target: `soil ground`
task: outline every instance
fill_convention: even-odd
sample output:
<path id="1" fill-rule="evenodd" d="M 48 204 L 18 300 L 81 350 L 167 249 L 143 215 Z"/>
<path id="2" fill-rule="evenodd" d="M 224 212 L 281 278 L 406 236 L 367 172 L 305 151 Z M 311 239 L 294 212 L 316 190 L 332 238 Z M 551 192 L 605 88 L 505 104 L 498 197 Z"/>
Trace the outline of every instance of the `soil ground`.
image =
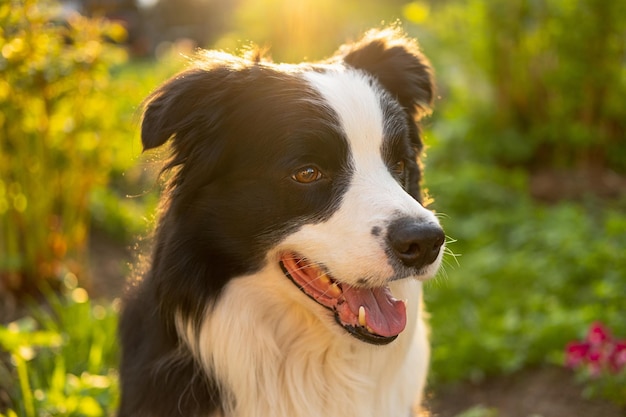
<path id="1" fill-rule="evenodd" d="M 626 417 L 626 410 L 621 410 L 613 404 L 603 400 L 588 400 L 583 398 L 581 386 L 576 383 L 572 372 L 566 369 L 554 366 L 547 367 L 526 369 L 511 375 L 491 377 L 479 384 L 473 384 L 466 382 L 439 387 L 428 394 L 428 407 L 433 417 L 453 417 L 470 408 L 480 406 L 498 411 L 492 417 Z"/>

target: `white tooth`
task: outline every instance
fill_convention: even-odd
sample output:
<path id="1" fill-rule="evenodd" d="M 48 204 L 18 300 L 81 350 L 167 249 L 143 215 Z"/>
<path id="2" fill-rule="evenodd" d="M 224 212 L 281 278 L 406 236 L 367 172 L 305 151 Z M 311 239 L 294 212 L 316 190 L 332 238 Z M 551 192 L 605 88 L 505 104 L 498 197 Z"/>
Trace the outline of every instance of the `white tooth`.
<path id="1" fill-rule="evenodd" d="M 341 296 L 341 290 L 339 287 L 336 283 L 332 283 L 329 287 L 327 294 L 328 294 L 333 297 L 338 297 L 340 294 Z"/>
<path id="2" fill-rule="evenodd" d="M 321 274 L 318 279 L 319 279 L 320 282 L 324 284 L 330 284 L 331 282 L 331 281 L 327 274 Z"/>
<path id="3" fill-rule="evenodd" d="M 359 308 L 358 317 L 358 321 L 361 326 L 366 326 L 366 314 L 364 306 L 360 306 Z"/>
<path id="4" fill-rule="evenodd" d="M 374 330 L 369 326 L 365 326 L 367 331 L 373 334 L 375 334 Z"/>

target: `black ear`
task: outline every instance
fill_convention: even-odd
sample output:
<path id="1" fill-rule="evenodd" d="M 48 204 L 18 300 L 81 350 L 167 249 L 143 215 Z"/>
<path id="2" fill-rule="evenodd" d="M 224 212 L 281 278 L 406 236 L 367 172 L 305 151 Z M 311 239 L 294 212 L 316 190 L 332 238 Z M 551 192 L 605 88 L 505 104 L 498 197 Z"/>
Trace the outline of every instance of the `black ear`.
<path id="1" fill-rule="evenodd" d="M 148 97 L 144 104 L 144 110 L 142 122 L 141 135 L 144 151 L 163 145 L 170 137 L 182 138 L 193 129 L 203 129 L 211 127 L 220 116 L 221 108 L 219 104 L 227 90 L 228 81 L 239 68 L 250 64 L 243 60 L 223 53 L 212 53 L 207 51 L 204 55 L 199 55 L 193 63 L 193 68 L 184 71 L 167 81 Z M 179 151 L 187 146 L 183 141 L 175 141 L 174 146 Z"/>
<path id="2" fill-rule="evenodd" d="M 409 38 L 396 26 L 381 30 L 371 30 L 358 42 L 343 46 L 338 53 L 348 65 L 367 72 L 375 77 L 393 96 L 397 98 L 411 116 L 418 118 L 429 111 L 435 92 L 433 72 L 429 61 L 420 51 L 416 41 Z"/>
<path id="3" fill-rule="evenodd" d="M 192 110 L 193 105 L 197 98 L 198 86 L 207 83 L 201 81 L 203 77 L 202 72 L 196 69 L 192 69 L 179 74 L 162 85 L 154 92 L 148 98 L 144 103 L 144 111 L 141 132 L 141 137 L 144 151 L 163 145 L 166 141 L 185 128 Z"/>

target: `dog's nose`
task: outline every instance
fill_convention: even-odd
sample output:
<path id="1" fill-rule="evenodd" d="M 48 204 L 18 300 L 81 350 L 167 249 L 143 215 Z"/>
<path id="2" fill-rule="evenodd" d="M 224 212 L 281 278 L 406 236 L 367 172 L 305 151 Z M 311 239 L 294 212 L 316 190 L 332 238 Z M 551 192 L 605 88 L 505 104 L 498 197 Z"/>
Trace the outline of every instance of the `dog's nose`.
<path id="1" fill-rule="evenodd" d="M 403 218 L 394 221 L 388 228 L 388 238 L 389 244 L 395 255 L 404 265 L 408 267 L 419 268 L 432 263 L 437 259 L 440 250 L 445 240 L 445 235 L 441 227 L 435 224 L 422 222 L 409 218 Z"/>

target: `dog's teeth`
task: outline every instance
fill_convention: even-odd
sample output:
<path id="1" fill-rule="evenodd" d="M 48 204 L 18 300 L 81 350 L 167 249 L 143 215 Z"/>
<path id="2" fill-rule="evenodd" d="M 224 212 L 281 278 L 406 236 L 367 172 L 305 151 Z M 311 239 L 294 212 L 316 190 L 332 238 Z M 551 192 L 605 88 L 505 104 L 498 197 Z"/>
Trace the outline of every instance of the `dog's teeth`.
<path id="1" fill-rule="evenodd" d="M 368 332 L 375 334 L 375 332 L 371 327 L 366 325 L 365 327 Z"/>
<path id="2" fill-rule="evenodd" d="M 358 321 L 361 326 L 366 326 L 366 314 L 364 306 L 360 306 L 359 308 L 358 315 Z"/>
<path id="3" fill-rule="evenodd" d="M 331 283 L 333 284 L 330 284 L 327 294 L 333 297 L 337 297 L 341 295 L 342 292 L 340 288 L 336 283 Z"/>
<path id="4" fill-rule="evenodd" d="M 320 282 L 327 285 L 331 283 L 330 277 L 326 274 L 321 274 L 318 279 L 319 279 Z"/>

